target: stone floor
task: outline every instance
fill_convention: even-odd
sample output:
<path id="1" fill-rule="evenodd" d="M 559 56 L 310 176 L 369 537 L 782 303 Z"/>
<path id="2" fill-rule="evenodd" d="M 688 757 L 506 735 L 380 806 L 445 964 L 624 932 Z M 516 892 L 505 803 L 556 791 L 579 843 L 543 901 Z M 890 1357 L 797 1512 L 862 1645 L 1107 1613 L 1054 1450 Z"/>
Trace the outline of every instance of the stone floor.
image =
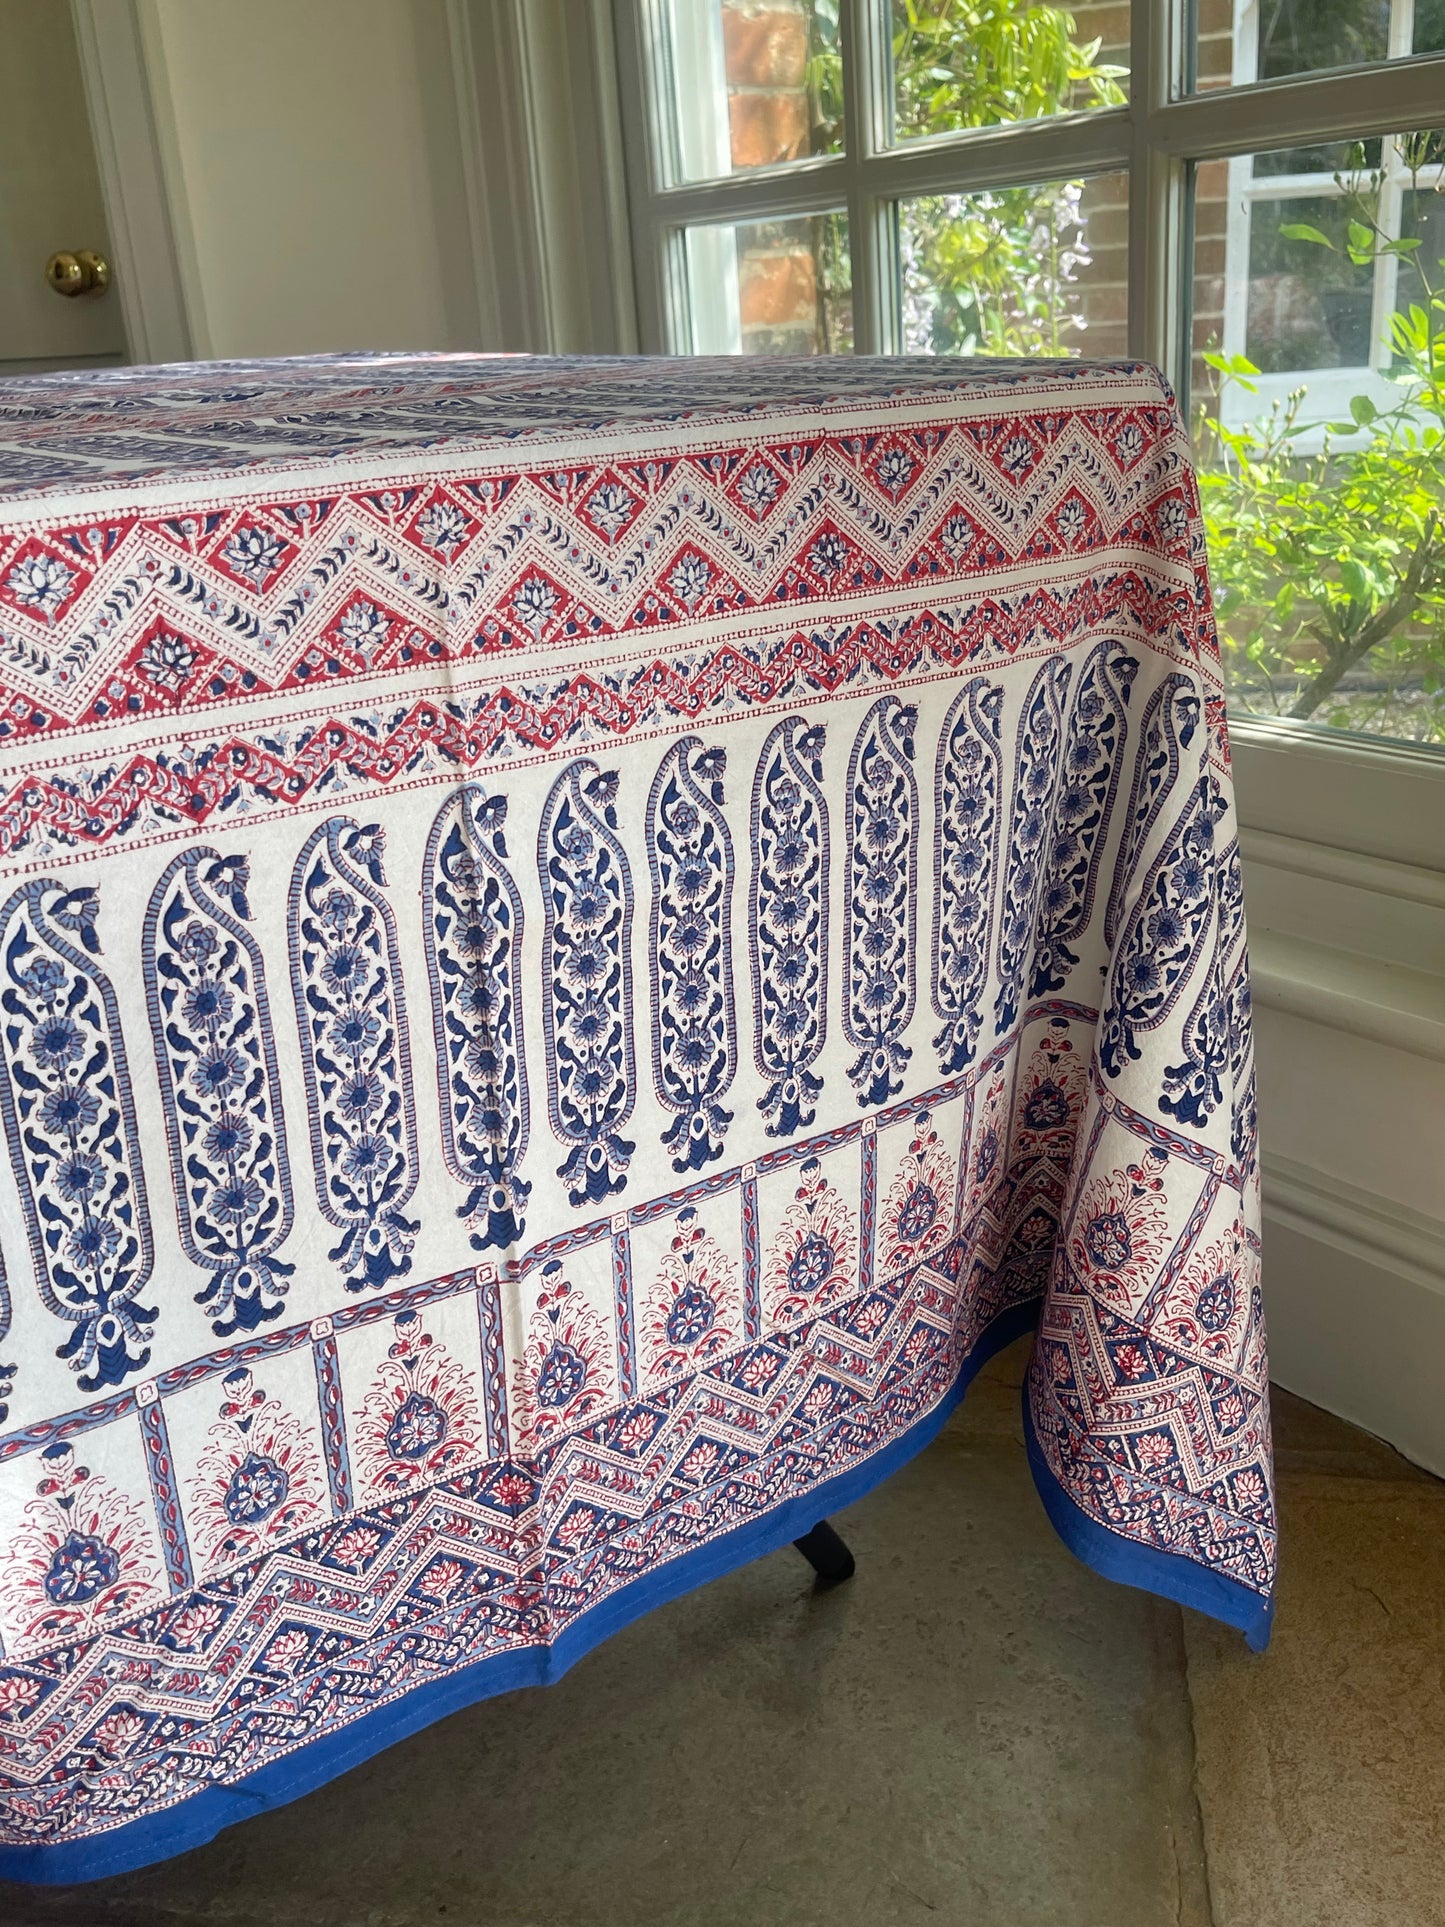
<path id="1" fill-rule="evenodd" d="M 1032 1488 L 1019 1437 L 1016 1388 L 1025 1356 L 1019 1346 L 995 1362 L 934 1446 L 839 1521 L 859 1558 L 855 1581 L 815 1595 L 801 1559 L 785 1550 L 651 1615 L 587 1658 L 558 1686 L 483 1703 L 444 1721 L 303 1800 L 225 1833 L 209 1846 L 139 1874 L 66 1891 L 0 1887 L 0 1924 L 90 1927 L 414 1927 L 881 1927 L 934 1920 L 952 1927 L 1441 1927 L 1445 1920 L 1445 1487 L 1369 1437 L 1282 1393 L 1275 1404 L 1284 1550 L 1274 1643 L 1261 1659 L 1231 1631 L 1091 1575 L 1055 1539 Z"/>

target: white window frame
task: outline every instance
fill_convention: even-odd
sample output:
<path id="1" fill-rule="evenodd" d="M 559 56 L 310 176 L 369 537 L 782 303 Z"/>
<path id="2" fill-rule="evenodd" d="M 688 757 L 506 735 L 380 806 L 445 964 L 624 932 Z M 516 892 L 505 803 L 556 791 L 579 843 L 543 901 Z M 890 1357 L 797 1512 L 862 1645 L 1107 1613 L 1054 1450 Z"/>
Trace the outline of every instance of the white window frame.
<path id="1" fill-rule="evenodd" d="M 1371 297 L 1371 357 L 1368 364 L 1262 373 L 1253 379 L 1254 394 L 1232 384 L 1221 397 L 1221 415 L 1230 427 L 1240 427 L 1261 417 L 1302 385 L 1309 389 L 1304 411 L 1310 425 L 1295 440 L 1301 452 L 1315 452 L 1323 443 L 1326 423 L 1349 420 L 1351 397 L 1364 393 L 1383 411 L 1398 402 L 1399 390 L 1389 376 L 1390 326 L 1398 287 L 1399 259 L 1382 253 L 1374 263 Z M 1248 355 L 1249 264 L 1254 204 L 1300 197 L 1335 198 L 1341 192 L 1331 173 L 1255 176 L 1252 154 L 1235 155 L 1229 162 L 1224 324 L 1221 345 L 1227 355 Z M 1409 180 L 1398 139 L 1386 134 L 1382 142 L 1379 220 L 1387 234 L 1398 237 L 1404 194 Z M 1257 80 L 1261 0 L 1235 0 L 1232 84 L 1250 86 Z M 1416 0 L 1392 0 L 1388 42 L 1390 59 L 1412 58 Z M 1336 436 L 1335 446 L 1363 446 L 1367 435 Z M 1445 172 L 1439 167 L 1423 171 L 1421 182 L 1433 186 Z"/>
<path id="2" fill-rule="evenodd" d="M 890 60 L 888 0 L 840 0 L 845 96 L 845 152 L 680 184 L 668 179 L 669 135 L 647 66 L 663 0 L 612 0 L 640 347 L 647 353 L 689 352 L 691 331 L 680 233 L 692 224 L 745 222 L 842 207 L 849 218 L 856 354 L 889 354 L 901 348 L 894 204 L 917 193 L 953 193 L 1126 170 L 1130 181 L 1127 352 L 1162 366 L 1187 405 L 1190 350 L 1192 168 L 1202 161 L 1235 159 L 1258 150 L 1374 136 L 1440 125 L 1445 97 L 1445 54 L 1415 55 L 1352 68 L 1192 92 L 1195 39 L 1191 0 L 1133 0 L 1129 105 L 889 145 L 885 89 Z M 1299 822 L 1298 785 L 1318 763 L 1329 778 L 1311 786 L 1311 838 L 1336 848 L 1419 863 L 1445 846 L 1445 752 L 1320 727 L 1242 717 L 1232 722 L 1243 819 L 1266 832 Z"/>

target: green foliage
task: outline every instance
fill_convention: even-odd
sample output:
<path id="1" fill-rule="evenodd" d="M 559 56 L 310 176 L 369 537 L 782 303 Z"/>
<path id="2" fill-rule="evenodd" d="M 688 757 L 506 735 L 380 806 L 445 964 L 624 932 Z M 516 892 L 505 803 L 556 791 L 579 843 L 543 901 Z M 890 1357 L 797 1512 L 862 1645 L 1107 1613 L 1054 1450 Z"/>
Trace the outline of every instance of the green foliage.
<path id="1" fill-rule="evenodd" d="M 1336 176 L 1348 217 L 1341 246 L 1357 268 L 1389 255 L 1398 261 L 1400 307 L 1390 328 L 1397 399 L 1383 408 L 1367 393 L 1352 397 L 1349 420 L 1326 425 L 1319 453 L 1299 453 L 1307 392 L 1302 386 L 1249 427 L 1231 428 L 1218 419 L 1218 407 L 1197 410 L 1196 433 L 1204 514 L 1217 586 L 1227 668 L 1236 702 L 1254 711 L 1445 743 L 1445 339 L 1445 260 L 1427 261 L 1414 237 L 1392 238 L 1379 222 L 1380 176 L 1366 173 L 1357 148 L 1349 175 Z M 1258 370 L 1246 357 L 1209 353 L 1217 399 L 1232 387 L 1252 395 Z M 1439 135 L 1411 135 L 1404 150 L 1414 196 L 1424 195 L 1418 174 L 1439 152 Z M 1341 244 L 1311 225 L 1295 224 L 1281 230 L 1289 239 L 1338 252 Z"/>

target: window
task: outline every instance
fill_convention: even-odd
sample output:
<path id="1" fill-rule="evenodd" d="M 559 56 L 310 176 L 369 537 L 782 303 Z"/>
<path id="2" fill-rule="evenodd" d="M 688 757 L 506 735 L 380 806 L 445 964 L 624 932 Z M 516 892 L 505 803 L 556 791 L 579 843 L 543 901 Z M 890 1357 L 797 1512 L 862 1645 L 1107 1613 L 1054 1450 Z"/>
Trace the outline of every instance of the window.
<path id="1" fill-rule="evenodd" d="M 1445 119 L 1445 0 L 1100 0 L 1060 7 L 1006 0 L 616 0 L 641 337 L 651 352 L 1139 355 L 1159 361 L 1176 381 L 1196 434 L 1235 711 L 1445 748 L 1445 145 L 1429 130 Z"/>

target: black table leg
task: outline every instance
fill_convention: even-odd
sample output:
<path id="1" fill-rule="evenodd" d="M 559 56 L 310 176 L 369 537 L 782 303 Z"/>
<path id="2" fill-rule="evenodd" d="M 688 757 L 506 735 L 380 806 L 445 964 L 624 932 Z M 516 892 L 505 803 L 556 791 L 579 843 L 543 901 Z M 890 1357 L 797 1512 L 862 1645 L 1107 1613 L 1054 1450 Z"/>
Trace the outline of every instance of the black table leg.
<path id="1" fill-rule="evenodd" d="M 793 1542 L 796 1548 L 815 1570 L 820 1584 L 827 1586 L 838 1584 L 854 1575 L 855 1561 L 850 1549 L 827 1521 L 823 1519 L 807 1533 Z"/>

